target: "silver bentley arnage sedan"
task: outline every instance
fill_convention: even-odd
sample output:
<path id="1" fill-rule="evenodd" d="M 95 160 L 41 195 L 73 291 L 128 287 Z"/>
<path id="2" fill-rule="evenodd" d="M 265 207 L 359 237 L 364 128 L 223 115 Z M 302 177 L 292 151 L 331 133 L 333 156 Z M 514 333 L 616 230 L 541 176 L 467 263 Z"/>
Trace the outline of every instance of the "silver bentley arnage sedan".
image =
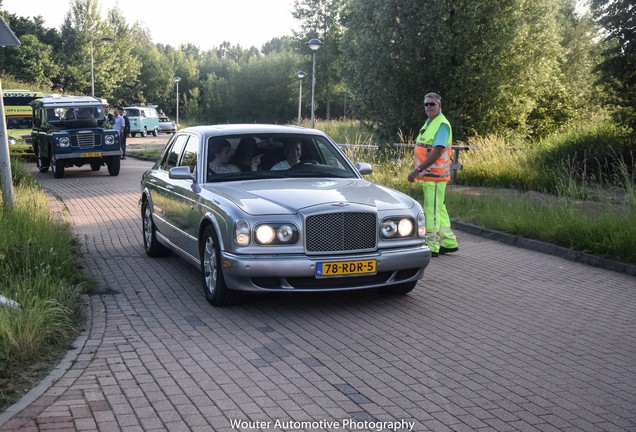
<path id="1" fill-rule="evenodd" d="M 352 163 L 332 139 L 319 130 L 288 126 L 262 125 L 219 125 L 193 127 L 180 130 L 171 138 L 155 165 L 142 176 L 140 201 L 145 252 L 154 258 L 173 252 L 200 268 L 204 294 L 211 304 L 217 306 L 231 305 L 240 300 L 242 292 L 321 292 L 375 288 L 388 293 L 406 294 L 413 289 L 430 261 L 431 253 L 425 243 L 425 220 L 420 204 L 405 194 L 363 179 L 362 175 L 371 173 L 371 165 L 364 163 Z"/>

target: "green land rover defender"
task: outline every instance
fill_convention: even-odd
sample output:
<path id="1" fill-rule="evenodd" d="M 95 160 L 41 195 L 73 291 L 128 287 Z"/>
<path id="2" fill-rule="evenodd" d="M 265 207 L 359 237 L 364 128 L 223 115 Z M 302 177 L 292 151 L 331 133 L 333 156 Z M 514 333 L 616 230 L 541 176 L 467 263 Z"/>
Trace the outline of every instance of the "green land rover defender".
<path id="1" fill-rule="evenodd" d="M 38 168 L 42 172 L 47 172 L 51 168 L 56 179 L 64 177 L 65 168 L 75 166 L 79 167 L 88 164 L 93 171 L 99 171 L 102 165 L 107 165 L 109 175 L 115 176 L 119 174 L 122 154 L 119 131 L 107 129 L 104 107 L 101 101 L 93 97 L 75 96 L 66 97 L 48 97 L 36 99 L 31 103 L 33 111 L 33 119 L 32 142 Z"/>

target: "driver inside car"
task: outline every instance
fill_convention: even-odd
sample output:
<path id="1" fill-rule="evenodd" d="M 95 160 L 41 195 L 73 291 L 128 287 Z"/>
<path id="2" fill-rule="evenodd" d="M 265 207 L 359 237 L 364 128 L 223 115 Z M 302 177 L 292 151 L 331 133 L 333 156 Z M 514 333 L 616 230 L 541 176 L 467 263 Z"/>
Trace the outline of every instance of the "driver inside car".
<path id="1" fill-rule="evenodd" d="M 283 151 L 286 159 L 277 163 L 273 166 L 272 166 L 271 170 L 285 170 L 290 168 L 297 164 L 300 160 L 301 156 L 301 141 L 293 141 L 291 142 L 285 142 L 283 147 Z"/>

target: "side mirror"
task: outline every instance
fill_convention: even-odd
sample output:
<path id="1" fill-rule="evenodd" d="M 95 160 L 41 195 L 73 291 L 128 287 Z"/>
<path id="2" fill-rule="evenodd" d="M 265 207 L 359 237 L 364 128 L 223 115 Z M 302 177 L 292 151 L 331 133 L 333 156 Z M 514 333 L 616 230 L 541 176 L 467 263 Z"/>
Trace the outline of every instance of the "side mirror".
<path id="1" fill-rule="evenodd" d="M 169 170 L 169 178 L 171 179 L 190 180 L 196 183 L 196 178 L 195 174 L 191 173 L 188 166 L 180 166 L 178 167 L 174 167 Z"/>
<path id="2" fill-rule="evenodd" d="M 355 166 L 358 171 L 361 175 L 367 175 L 372 173 L 372 168 L 371 164 L 362 162 L 356 162 Z"/>

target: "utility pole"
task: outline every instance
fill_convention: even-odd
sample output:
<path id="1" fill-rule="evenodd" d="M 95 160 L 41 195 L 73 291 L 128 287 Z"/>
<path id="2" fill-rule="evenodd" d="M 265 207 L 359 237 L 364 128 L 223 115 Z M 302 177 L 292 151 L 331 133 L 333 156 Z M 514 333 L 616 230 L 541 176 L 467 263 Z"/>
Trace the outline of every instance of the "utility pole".
<path id="1" fill-rule="evenodd" d="M 1 175 L 0 182 L 2 186 L 3 194 L 3 203 L 6 208 L 13 208 L 14 199 L 10 159 L 9 154 L 9 147 L 6 128 L 6 120 L 4 112 L 4 101 L 1 80 L 0 82 L 0 169 Z M 19 46 L 20 42 L 14 34 L 9 28 L 1 15 L 0 18 L 0 46 Z"/>

